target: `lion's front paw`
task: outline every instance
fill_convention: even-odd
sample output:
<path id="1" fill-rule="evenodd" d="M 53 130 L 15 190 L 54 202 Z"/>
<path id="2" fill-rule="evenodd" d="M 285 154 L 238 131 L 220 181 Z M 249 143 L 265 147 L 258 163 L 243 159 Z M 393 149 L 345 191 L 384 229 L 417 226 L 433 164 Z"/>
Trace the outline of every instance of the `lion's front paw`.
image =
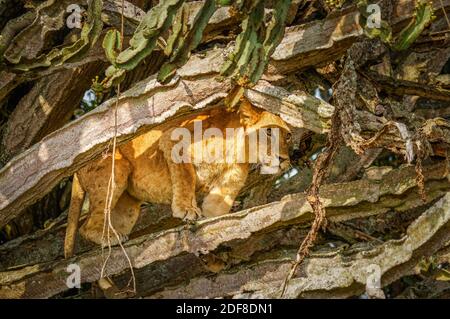
<path id="1" fill-rule="evenodd" d="M 87 227 L 84 224 L 80 229 L 80 233 L 82 237 L 99 245 L 106 247 L 109 245 L 113 246 L 124 242 L 128 240 L 128 236 L 116 231 L 109 229 L 109 233 L 107 227 L 103 232 L 103 227 Z M 107 239 L 109 234 L 109 240 Z"/>
<path id="2" fill-rule="evenodd" d="M 202 216 L 202 213 L 200 208 L 196 206 L 192 205 L 182 205 L 172 204 L 172 207 L 173 217 L 182 219 L 185 221 L 193 221 L 197 219 Z"/>

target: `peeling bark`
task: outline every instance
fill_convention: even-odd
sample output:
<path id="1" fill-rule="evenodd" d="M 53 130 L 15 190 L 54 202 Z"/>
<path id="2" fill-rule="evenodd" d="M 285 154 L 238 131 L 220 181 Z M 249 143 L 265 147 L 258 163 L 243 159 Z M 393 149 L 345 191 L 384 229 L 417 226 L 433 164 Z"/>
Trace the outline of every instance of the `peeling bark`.
<path id="1" fill-rule="evenodd" d="M 247 239 L 258 232 L 272 230 L 291 224 L 306 223 L 312 220 L 312 209 L 306 199 L 305 194 L 293 194 L 285 197 L 280 201 L 224 216 L 203 220 L 193 225 L 186 225 L 158 233 L 140 237 L 126 243 L 125 248 L 135 268 L 142 268 L 153 263 L 167 260 L 183 254 L 204 255 L 216 249 L 221 245 L 237 240 Z M 342 184 L 323 186 L 320 194 L 322 203 L 327 209 L 328 218 L 333 221 L 340 221 L 377 214 L 392 209 L 402 212 L 423 204 L 416 194 L 415 172 L 411 166 L 386 174 L 382 180 L 363 180 Z M 101 264 L 101 251 L 97 250 L 66 260 L 29 266 L 24 268 L 0 273 L 0 297 L 49 297 L 67 289 L 65 282 L 67 264 L 76 263 L 82 268 L 82 282 L 92 282 L 99 279 Z M 426 168 L 424 173 L 430 183 L 427 190 L 430 199 L 439 197 L 449 189 L 446 166 L 439 165 Z M 128 264 L 120 248 L 112 248 L 111 261 L 105 269 L 107 275 L 119 274 L 127 269 Z"/>
<path id="2" fill-rule="evenodd" d="M 90 87 L 91 81 L 103 68 L 102 64 L 97 63 L 84 66 L 84 67 L 71 69 L 57 73 L 41 79 L 37 82 L 29 93 L 21 99 L 10 117 L 3 136 L 2 160 L 5 161 L 22 152 L 48 134 L 63 126 L 71 117 L 75 109 L 79 107 L 80 103 L 85 91 Z"/>
<path id="3" fill-rule="evenodd" d="M 288 285 L 285 297 L 290 298 L 343 298 L 361 294 L 365 291 L 368 284 L 377 285 L 377 275 L 381 277 L 380 288 L 406 274 L 414 273 L 411 268 L 422 258 L 430 255 L 445 247 L 445 243 L 450 239 L 450 193 L 446 195 L 430 208 L 409 227 L 405 236 L 398 240 L 391 240 L 377 246 L 371 246 L 332 250 L 325 252 L 315 252 L 304 262 Z M 276 298 L 280 296 L 281 286 L 291 267 L 291 261 L 296 253 L 292 251 L 284 256 L 274 256 L 240 268 L 229 273 L 225 272 L 215 276 L 198 278 L 192 280 L 187 284 L 172 289 L 168 288 L 161 292 L 148 296 L 152 298 L 206 298 L 223 297 L 246 298 Z"/>
<path id="4" fill-rule="evenodd" d="M 170 207 L 143 206 L 144 211 L 151 209 L 152 214 L 143 214 L 125 247 L 135 271 L 138 285 L 137 297 L 160 298 L 187 298 L 228 297 L 239 298 L 280 297 L 280 289 L 296 255 L 295 250 L 308 231 L 315 213 L 303 191 L 311 182 L 311 167 L 324 149 L 324 141 L 333 127 L 333 138 L 344 137 L 345 144 L 329 168 L 328 184 L 320 187 L 320 200 L 326 210 L 329 227 L 319 234 L 319 241 L 287 286 L 287 298 L 346 297 L 362 294 L 383 296 L 381 288 L 407 275 L 416 273 L 419 261 L 428 256 L 438 257 L 441 263 L 448 262 L 450 238 L 450 189 L 448 159 L 450 147 L 450 121 L 435 116 L 450 114 L 447 104 L 450 100 L 448 80 L 448 66 L 447 23 L 441 12 L 450 8 L 450 0 L 433 0 L 436 19 L 413 44 L 411 51 L 394 52 L 390 44 L 379 39 L 367 39 L 359 22 L 359 11 L 354 5 L 330 11 L 317 2 L 305 7 L 304 2 L 293 1 L 287 21 L 312 21 L 286 28 L 284 37 L 271 57 L 267 71 L 255 86 L 245 88 L 244 95 L 253 105 L 279 115 L 305 140 L 296 139 L 295 167 L 301 176 L 250 177 L 233 208 L 235 213 L 187 225 L 171 217 Z M 20 73 L 13 66 L 21 59 L 32 60 L 60 42 L 65 27 L 63 10 L 68 1 L 38 1 L 50 5 L 38 12 L 13 10 L 8 0 L 0 0 L 0 25 L 3 29 L 0 39 L 0 54 L 5 58 L 0 75 L 1 121 L 10 120 L 3 128 L 1 159 L 11 160 L 0 172 L 0 239 L 23 209 L 35 202 L 46 204 L 41 198 L 67 177 L 108 149 L 114 133 L 115 98 L 106 101 L 83 117 L 63 126 L 105 59 L 100 39 L 80 61 Z M 214 107 L 224 107 L 224 100 L 235 84 L 218 76 L 240 27 L 241 17 L 227 7 L 222 7 L 213 15 L 205 29 L 199 48 L 168 84 L 157 83 L 155 74 L 167 60 L 167 54 L 158 49 L 141 62 L 139 67 L 127 73 L 117 105 L 117 140 L 122 143 L 155 127 L 163 129 Z M 83 240 L 78 243 L 78 257 L 62 260 L 65 214 L 53 220 L 53 225 L 0 245 L 0 297 L 13 298 L 61 297 L 66 295 L 67 264 L 76 263 L 82 268 L 82 283 L 95 283 L 99 278 L 103 260 L 100 250 Z M 416 0 L 381 1 L 383 13 L 395 36 L 413 19 Z M 114 247 L 105 272 L 122 288 L 128 283 L 128 263 L 119 247 Z M 156 1 L 125 1 L 125 46 L 143 14 Z M 105 0 L 102 16 L 107 26 L 120 27 L 121 0 Z M 186 11 L 190 24 L 202 5 L 201 1 L 186 2 Z M 311 18 L 311 6 L 318 6 L 329 14 L 322 20 Z M 367 286 L 374 269 L 382 281 L 375 287 Z M 72 43 L 79 32 L 72 30 L 63 43 Z M 17 98 L 22 89 L 31 89 L 22 99 Z M 83 289 L 78 297 L 88 297 Z M 338 119 L 340 132 L 332 119 Z M 33 19 L 33 14 L 41 14 L 40 19 Z"/>

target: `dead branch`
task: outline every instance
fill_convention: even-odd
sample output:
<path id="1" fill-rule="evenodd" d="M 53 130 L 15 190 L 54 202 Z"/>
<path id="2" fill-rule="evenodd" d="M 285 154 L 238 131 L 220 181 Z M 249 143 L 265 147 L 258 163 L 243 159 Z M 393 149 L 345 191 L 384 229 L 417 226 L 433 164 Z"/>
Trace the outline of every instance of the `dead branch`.
<path id="1" fill-rule="evenodd" d="M 414 273 L 414 266 L 423 258 L 431 255 L 441 249 L 445 248 L 450 236 L 450 194 L 446 194 L 413 223 L 408 228 L 406 235 L 397 240 L 390 240 L 380 245 L 374 246 L 367 245 L 345 249 L 341 248 L 324 252 L 315 252 L 308 258 L 287 286 L 286 297 L 293 298 L 325 298 L 329 297 L 342 298 L 362 294 L 366 289 L 368 284 L 372 284 L 379 289 L 405 275 Z M 189 283 L 151 295 L 150 298 L 205 298 L 224 297 L 245 298 L 273 298 L 279 296 L 279 290 L 286 273 L 290 270 L 292 258 L 295 253 L 292 251 L 287 253 L 269 256 L 265 259 L 249 265 L 242 266 L 230 272 L 223 272 L 214 276 L 193 279 Z"/>
<path id="2" fill-rule="evenodd" d="M 70 69 L 39 79 L 30 92 L 22 98 L 11 115 L 5 129 L 2 142 L 3 152 L 1 160 L 5 162 L 13 156 L 25 150 L 32 145 L 51 132 L 59 128 L 68 122 L 74 111 L 79 105 L 85 91 L 90 87 L 91 81 L 99 71 L 103 69 L 103 64 L 99 63 L 92 63 L 80 68 Z"/>
<path id="3" fill-rule="evenodd" d="M 371 79 L 375 85 L 380 87 L 380 88 L 388 93 L 392 94 L 401 95 L 412 95 L 434 100 L 446 101 L 446 102 L 450 101 L 450 90 L 440 88 L 427 85 L 422 83 L 418 83 L 404 80 L 396 79 L 373 72 L 367 72 L 367 74 Z"/>

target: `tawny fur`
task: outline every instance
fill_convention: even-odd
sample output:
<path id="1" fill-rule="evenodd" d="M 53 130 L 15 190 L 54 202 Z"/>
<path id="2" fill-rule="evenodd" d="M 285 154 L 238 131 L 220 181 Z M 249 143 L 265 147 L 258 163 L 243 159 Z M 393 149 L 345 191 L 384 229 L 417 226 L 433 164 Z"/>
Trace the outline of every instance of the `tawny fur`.
<path id="1" fill-rule="evenodd" d="M 173 162 L 171 153 L 174 145 L 179 141 L 171 141 L 172 128 L 164 131 L 152 130 L 117 148 L 115 156 L 115 191 L 112 196 L 111 215 L 112 224 L 123 241 L 131 231 L 139 215 L 140 205 L 144 202 L 171 204 L 173 216 L 187 220 L 193 220 L 201 216 L 211 217 L 229 213 L 235 199 L 245 182 L 249 171 L 250 163 L 187 163 L 177 164 Z M 111 155 L 94 161 L 79 170 L 74 177 L 65 244 L 65 257 L 73 256 L 75 238 L 81 208 L 86 192 L 89 197 L 89 216 L 79 231 L 84 238 L 99 244 L 103 242 L 104 212 L 108 183 L 111 173 Z M 276 127 L 280 129 L 280 142 L 278 158 L 283 161 L 281 167 L 289 160 L 287 143 L 288 127 L 279 117 L 267 112 L 256 109 L 249 102 L 242 102 L 238 112 L 228 112 L 224 110 L 214 110 L 203 116 L 203 130 L 212 127 L 220 129 L 225 137 L 225 129 L 243 127 L 247 131 Z M 202 140 L 203 145 L 223 143 L 224 139 L 213 137 Z M 194 128 L 193 119 L 180 125 L 193 133 Z M 237 151 L 248 153 L 248 141 L 246 137 L 243 149 Z M 203 197 L 201 209 L 197 206 L 197 199 Z M 111 235 L 111 243 L 117 244 L 115 236 Z"/>

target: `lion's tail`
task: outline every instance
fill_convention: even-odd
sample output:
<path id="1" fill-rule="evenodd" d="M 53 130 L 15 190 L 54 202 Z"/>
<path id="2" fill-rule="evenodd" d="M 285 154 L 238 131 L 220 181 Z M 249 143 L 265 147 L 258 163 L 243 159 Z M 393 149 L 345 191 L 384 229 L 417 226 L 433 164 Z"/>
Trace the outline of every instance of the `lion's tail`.
<path id="1" fill-rule="evenodd" d="M 78 228 L 79 220 L 85 196 L 85 192 L 82 187 L 76 174 L 74 174 L 72 186 L 72 190 L 70 206 L 68 216 L 66 231 L 64 247 L 64 254 L 65 258 L 69 258 L 73 256 L 76 235 Z"/>

